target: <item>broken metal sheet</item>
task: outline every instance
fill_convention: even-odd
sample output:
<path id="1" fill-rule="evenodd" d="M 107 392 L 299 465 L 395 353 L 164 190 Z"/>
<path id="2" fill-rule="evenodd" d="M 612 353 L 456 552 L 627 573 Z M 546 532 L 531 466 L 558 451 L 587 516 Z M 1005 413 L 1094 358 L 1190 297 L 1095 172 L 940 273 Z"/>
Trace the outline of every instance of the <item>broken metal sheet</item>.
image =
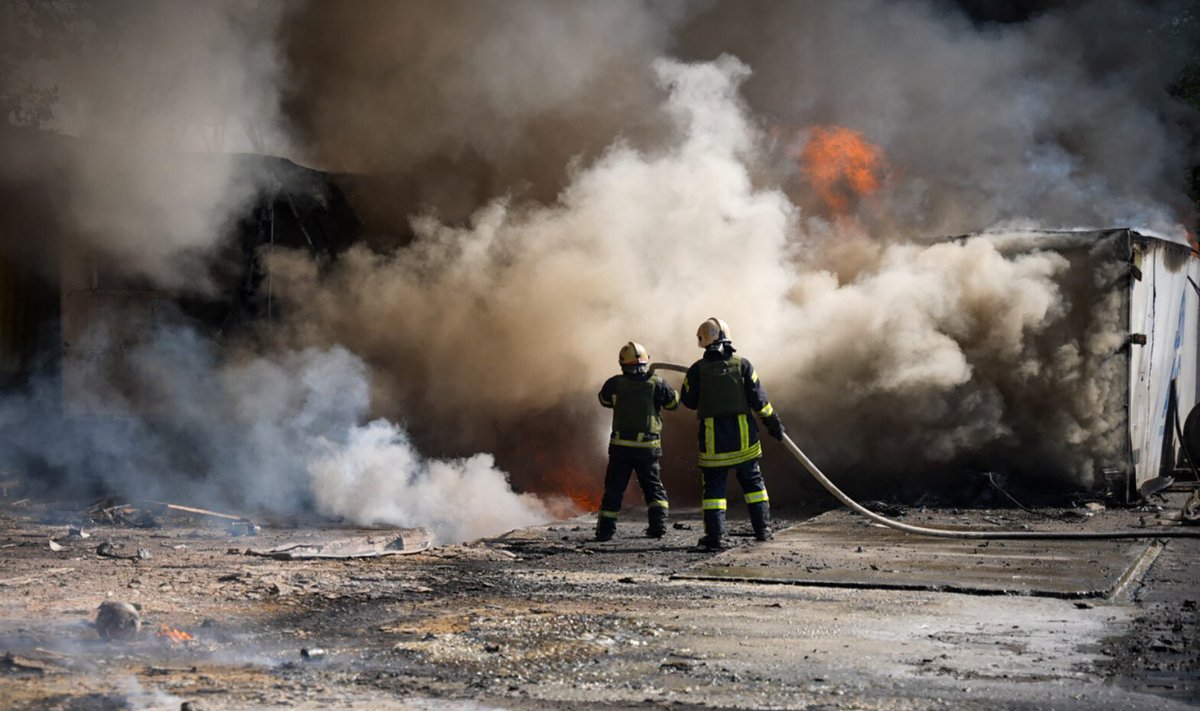
<path id="1" fill-rule="evenodd" d="M 1176 482 L 1173 476 L 1160 476 L 1148 480 L 1142 483 L 1138 488 L 1139 493 L 1143 499 L 1147 499 L 1164 491 Z"/>
<path id="2" fill-rule="evenodd" d="M 929 590 L 981 594 L 1010 594 L 1070 598 L 1108 597 L 1117 593 L 1162 547 L 1148 540 L 1018 540 L 996 541 L 962 540 L 920 537 L 876 525 L 867 525 L 848 512 L 835 511 L 777 533 L 773 541 L 738 547 L 717 555 L 673 576 L 680 579 L 727 580 L 857 588 Z"/>
<path id="3" fill-rule="evenodd" d="M 267 549 L 248 549 L 245 554 L 285 560 L 332 558 L 337 559 L 366 558 L 416 553 L 429 549 L 432 544 L 432 534 L 427 528 L 394 530 L 384 534 L 310 543 L 294 543 Z"/>

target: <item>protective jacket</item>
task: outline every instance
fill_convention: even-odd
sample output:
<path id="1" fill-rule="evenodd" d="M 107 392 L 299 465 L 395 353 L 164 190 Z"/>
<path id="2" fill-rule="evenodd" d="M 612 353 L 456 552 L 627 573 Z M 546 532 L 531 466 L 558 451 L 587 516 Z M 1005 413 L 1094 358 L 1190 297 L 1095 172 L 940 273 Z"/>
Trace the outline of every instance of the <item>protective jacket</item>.
<path id="1" fill-rule="evenodd" d="M 624 373 L 606 380 L 598 395 L 601 406 L 614 409 L 609 449 L 609 460 L 596 530 L 596 540 L 609 541 L 615 532 L 620 509 L 631 472 L 636 474 L 647 506 L 649 524 L 646 535 L 655 538 L 665 535 L 669 504 L 666 490 L 662 483 L 660 468 L 662 423 L 660 409 L 674 410 L 679 404 L 678 394 L 661 377 L 644 373 Z"/>
<path id="2" fill-rule="evenodd" d="M 761 457 L 758 424 L 752 415 L 767 419 L 774 414 L 774 410 L 752 364 L 747 359 L 734 355 L 734 349 L 726 343 L 721 348 L 707 348 L 702 359 L 692 365 L 685 376 L 681 397 L 684 406 L 696 410 L 699 421 L 698 442 L 700 468 L 732 467 Z"/>
<path id="3" fill-rule="evenodd" d="M 612 429 L 609 446 L 629 447 L 661 452 L 662 423 L 660 409 L 675 410 L 679 402 L 678 394 L 662 377 L 650 374 L 621 374 L 608 378 L 597 395 L 602 406 L 613 409 Z"/>

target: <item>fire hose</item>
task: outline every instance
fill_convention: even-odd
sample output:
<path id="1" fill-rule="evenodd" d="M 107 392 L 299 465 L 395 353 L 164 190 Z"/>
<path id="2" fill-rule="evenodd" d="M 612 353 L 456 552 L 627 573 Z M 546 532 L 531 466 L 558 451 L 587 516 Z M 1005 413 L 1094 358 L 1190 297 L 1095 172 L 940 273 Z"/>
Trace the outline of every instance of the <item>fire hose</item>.
<path id="1" fill-rule="evenodd" d="M 1200 538 L 1200 529 L 1173 528 L 1162 530 L 1072 531 L 1000 530 L 990 531 L 939 528 L 906 524 L 873 512 L 852 499 L 838 488 L 794 442 L 785 432 L 780 440 L 787 449 L 824 488 L 839 501 L 852 510 L 881 525 L 908 533 L 931 537 L 992 540 L 997 539 L 1054 540 L 1089 539 L 1192 538 Z M 686 373 L 687 367 L 670 363 L 650 363 L 649 371 L 668 370 Z"/>

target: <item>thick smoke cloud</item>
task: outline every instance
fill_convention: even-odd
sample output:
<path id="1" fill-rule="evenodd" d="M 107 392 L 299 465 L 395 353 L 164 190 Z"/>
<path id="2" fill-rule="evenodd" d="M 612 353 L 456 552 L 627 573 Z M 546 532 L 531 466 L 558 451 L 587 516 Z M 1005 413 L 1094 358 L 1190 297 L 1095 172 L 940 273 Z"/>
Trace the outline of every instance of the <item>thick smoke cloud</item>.
<path id="1" fill-rule="evenodd" d="M 1006 258 L 988 238 L 927 246 L 884 246 L 845 284 L 832 272 L 812 269 L 806 261 L 821 245 L 801 232 L 797 211 L 779 189 L 756 189 L 749 170 L 763 141 L 736 91 L 749 70 L 736 59 L 725 57 L 714 63 L 689 65 L 665 61 L 656 65 L 676 127 L 676 144 L 646 153 L 619 143 L 575 177 L 554 206 L 518 208 L 502 200 L 477 213 L 471 226 L 460 230 L 427 218 L 415 221 L 416 241 L 388 256 L 354 249 L 321 281 L 306 259 L 283 256 L 272 267 L 302 339 L 315 333 L 363 353 L 377 368 L 397 374 L 387 385 L 411 398 L 396 405 L 404 413 L 418 410 L 449 427 L 461 412 L 510 413 L 518 419 L 572 401 L 590 401 L 592 387 L 611 372 L 611 347 L 633 337 L 664 361 L 689 362 L 694 356 L 692 330 L 705 313 L 719 313 L 735 325 L 735 341 L 757 364 L 790 422 L 816 434 L 817 449 L 843 463 L 887 467 L 905 456 L 938 464 L 1013 436 L 1013 412 L 1002 395 L 1060 387 L 1051 379 L 1030 377 L 1042 362 L 1036 338 L 1059 328 L 1066 314 L 1060 282 L 1067 272 L 1065 259 L 1049 253 Z M 1091 423 L 1070 418 L 1049 428 L 1047 442 L 1071 442 L 1057 457 L 1073 473 L 1085 472 L 1109 429 L 1087 436 L 1090 454 L 1075 462 L 1080 435 Z M 1098 417 L 1105 402 L 1077 402 L 1085 418 Z M 867 448 L 859 438 L 864 428 L 882 433 Z M 485 432 L 458 429 L 476 443 Z"/>
<path id="2" fill-rule="evenodd" d="M 467 228 L 455 228 L 428 216 L 415 221 L 416 242 L 388 257 L 360 247 L 345 255 L 327 280 L 318 281 L 307 259 L 278 259 L 272 272 L 299 329 L 315 329 L 396 372 L 443 412 L 545 409 L 589 390 L 612 370 L 617 347 L 632 337 L 645 342 L 651 352 L 676 359 L 690 356 L 694 313 L 731 310 L 719 282 L 723 274 L 739 292 L 749 343 L 755 342 L 751 304 L 770 305 L 789 289 L 793 274 L 778 263 L 790 231 L 793 209 L 780 192 L 754 190 L 741 157 L 754 149 L 754 130 L 735 92 L 747 68 L 732 57 L 718 63 L 693 66 L 664 61 L 656 65 L 664 84 L 674 88 L 667 108 L 679 123 L 679 143 L 648 154 L 618 143 L 574 179 L 554 207 L 522 207 L 501 199 L 479 211 Z M 713 253 L 721 253 L 720 273 L 709 273 Z"/>
<path id="3" fill-rule="evenodd" d="M 7 180 L 30 184 L 52 195 L 71 251 L 91 250 L 108 270 L 178 292 L 211 291 L 211 252 L 228 233 L 231 220 L 255 196 L 260 178 L 242 171 L 230 154 L 247 151 L 287 152 L 278 99 L 283 67 L 274 37 L 283 7 L 278 4 L 228 1 L 197 3 L 170 0 L 166 2 L 63 3 L 53 12 L 18 13 L 11 19 L 30 23 L 39 45 L 58 48 L 23 62 L 20 77 L 31 88 L 52 87 L 58 99 L 41 128 L 72 137 L 54 142 L 7 141 L 0 172 Z M 15 0 L 6 7 L 11 12 L 26 5 Z"/>
<path id="4" fill-rule="evenodd" d="M 420 410 L 434 441 L 449 448 L 557 432 L 602 443 L 603 413 L 584 410 L 621 342 L 641 339 L 657 359 L 690 362 L 695 324 L 714 313 L 733 323 L 736 343 L 757 365 L 787 420 L 837 466 L 875 474 L 998 461 L 1091 485 L 1092 469 L 1119 448 L 1115 322 L 1078 323 L 1074 269 L 1053 253 L 1013 256 L 987 238 L 929 246 L 938 237 L 998 226 L 1078 227 L 1132 223 L 1177 234 L 1181 137 L 1172 126 L 1179 112 L 1159 90 L 1174 67 L 1142 39 L 1087 44 L 1079 32 L 1118 17 L 1151 33 L 1164 16 L 1110 3 L 1046 13 L 1020 25 L 975 27 L 948 5 L 920 3 L 707 3 L 686 6 L 688 14 L 658 17 L 646 5 L 621 4 L 649 27 L 672 30 L 664 50 L 695 62 L 655 61 L 656 90 L 639 89 L 622 128 L 584 121 L 580 134 L 539 134 L 538 111 L 512 111 L 496 122 L 483 83 L 529 76 L 525 53 L 472 78 L 471 91 L 457 93 L 434 81 L 431 113 L 403 123 L 413 127 L 444 113 L 469 122 L 451 151 L 420 131 L 337 131 L 314 140 L 341 155 L 411 156 L 413 149 L 448 159 L 473 150 L 483 165 L 448 162 L 461 170 L 462 199 L 470 206 L 495 198 L 466 218 L 433 198 L 409 211 L 411 244 L 397 250 L 355 249 L 323 280 L 301 258 L 275 260 L 300 341 L 347 343 L 379 372 L 376 406 L 402 414 Z M 881 148 L 889 169 L 878 192 L 860 199 L 851 214 L 834 214 L 794 161 L 814 125 L 849 125 Z M 540 143 L 568 135 L 581 159 L 562 177 L 536 169 Z M 328 85 L 310 105 L 370 107 L 365 94 Z M 606 65 L 584 51 L 567 76 L 603 76 Z M 571 99 L 604 108 L 608 95 L 546 93 L 543 108 Z M 395 64 L 406 83 L 435 76 L 417 65 Z M 438 52 L 437 41 L 394 48 L 406 57 Z M 515 26 L 498 22 L 488 42 L 504 42 Z M 404 160 L 420 181 L 431 161 Z M 1019 454 L 1030 439 L 1040 442 L 1036 453 Z M 429 102 L 413 102 L 403 111 L 420 113 Z M 469 50 L 458 65 L 477 62 Z"/>
<path id="5" fill-rule="evenodd" d="M 830 272 L 806 273 L 793 294 L 799 307 L 792 323 L 808 336 L 785 344 L 777 368 L 787 376 L 779 393 L 785 403 L 797 403 L 801 409 L 792 416 L 813 449 L 844 467 L 863 472 L 906 474 L 919 466 L 931 473 L 947 465 L 1061 476 L 1091 487 L 1096 468 L 1118 461 L 1123 443 L 1123 359 L 1117 356 L 1124 337 L 1116 273 L 1126 268 L 1108 254 L 1093 260 L 1013 247 L 1021 239 L 1044 242 L 1046 237 L 1010 232 L 927 246 L 900 244 L 885 247 L 875 265 L 844 285 Z M 1089 246 L 1081 240 L 1070 246 L 1086 256 Z"/>
<path id="6" fill-rule="evenodd" d="M 211 277 L 232 238 L 234 224 L 278 175 L 234 154 L 246 151 L 288 154 L 288 143 L 279 112 L 283 65 L 276 36 L 284 5 L 252 2 L 65 3 L 44 14 L 18 0 L 4 6 L 31 34 L 57 49 L 19 60 L 21 85 L 53 87 L 59 99 L 38 132 L 5 133 L 0 173 L 6 189 L 44 201 L 25 218 L 44 237 L 39 250 L 27 248 L 18 229 L 7 229 L 1 256 L 62 281 L 63 373 L 36 378 L 24 392 L 0 398 L 1 465 L 46 474 L 73 496 L 101 489 L 122 496 L 190 502 L 244 512 L 313 510 L 360 524 L 428 525 L 442 541 L 464 540 L 547 519 L 552 514 L 541 501 L 515 494 L 487 454 L 461 460 L 426 459 L 415 451 L 402 427 L 369 419 L 369 375 L 359 359 L 341 347 L 292 351 L 230 339 L 220 344 L 193 326 L 168 301 L 172 295 L 230 298 Z M 17 89 L 17 78 L 9 75 L 4 89 Z M 465 494 L 466 482 L 487 496 Z"/>
<path id="7" fill-rule="evenodd" d="M 243 512 L 289 512 L 311 509 L 361 525 L 387 524 L 429 527 L 441 542 L 462 541 L 546 520 L 552 513 L 540 500 L 512 493 L 505 473 L 496 469 L 487 454 L 461 460 L 426 459 L 416 451 L 401 428 L 380 419 L 364 424 L 369 412 L 368 374 L 361 360 L 342 348 L 273 353 L 272 357 L 224 357 L 214 342 L 185 327 L 162 327 L 133 347 L 111 348 L 96 342 L 81 344 L 102 356 L 90 360 L 80 378 L 94 386 L 71 399 L 76 417 L 62 422 L 52 403 L 54 383 L 42 380 L 30 394 L 0 401 L 0 424 L 8 434 L 4 455 L 9 466 L 38 460 L 68 477 L 69 489 L 79 495 L 96 483 L 115 494 L 143 499 L 197 502 Z M 118 373 L 136 374 L 137 393 L 111 382 Z M 56 428 L 21 426 L 32 418 L 41 423 L 60 422 Z M 103 339 L 104 331 L 95 330 L 92 339 Z"/>
<path id="8" fill-rule="evenodd" d="M 413 212 L 431 208 L 454 220 L 464 219 L 496 195 L 514 192 L 537 199 L 552 199 L 576 159 L 596 157 L 616 136 L 643 137 L 655 134 L 659 119 L 651 65 L 669 43 L 670 28 L 690 11 L 686 3 L 637 0 L 614 2 L 519 0 L 497 3 L 457 0 L 396 3 L 381 0 L 350 3 L 320 2 L 291 15 L 285 29 L 292 66 L 288 111 L 299 132 L 305 160 L 326 169 L 370 175 L 371 180 L 357 195 L 360 209 L 376 222 L 401 232 Z"/>
<path id="9" fill-rule="evenodd" d="M 1185 112 L 1165 94 L 1173 39 L 1160 29 L 1182 6 L 1107 2 L 1071 4 L 1010 25 L 976 25 L 944 2 L 522 2 L 386 2 L 82 4 L 62 33 L 79 44 L 28 64 L 23 75 L 61 92 L 50 127 L 79 138 L 61 152 L 18 146 L 0 156 L 0 177 L 52 188 L 59 228 L 76 256 L 80 243 L 120 273 L 175 295 L 214 291 L 212 255 L 264 186 L 228 155 L 243 150 L 280 154 L 337 174 L 366 223 L 365 240 L 329 264 L 278 250 L 264 255 L 284 321 L 258 334 L 257 347 L 213 343 L 187 327 L 155 331 L 123 354 L 121 365 L 161 404 L 165 417 L 110 419 L 70 433 L 72 447 L 56 447 L 24 430 L 12 450 L 129 490 L 280 509 L 311 507 L 361 523 L 429 524 L 453 541 L 548 517 L 545 505 L 509 492 L 499 461 L 523 490 L 598 489 L 607 421 L 593 398 L 625 340 L 640 340 L 657 360 L 691 362 L 696 324 L 713 314 L 731 322 L 736 346 L 755 363 L 788 427 L 823 465 L 868 479 L 917 475 L 936 468 L 1011 466 L 1085 485 L 1120 437 L 1119 374 L 1111 355 L 1120 344 L 1111 302 L 1080 306 L 1107 278 L 1054 253 L 1011 250 L 1024 229 L 1133 224 L 1178 233 Z M 839 208 L 826 203 L 797 159 L 822 125 L 852 128 L 886 156 L 877 190 Z M 58 395 L 38 391 L 1 408 L 10 425 L 44 414 Z M 667 464 L 680 499 L 695 488 L 691 454 Z M 667 420 L 668 446 L 690 449 L 693 421 L 677 414 Z M 90 390 L 97 410 L 122 401 L 122 383 Z M 99 354 L 115 349 L 101 322 L 86 347 Z M 948 242 L 939 238 L 999 226 L 1008 234 Z"/>
<path id="10" fill-rule="evenodd" d="M 682 51 L 701 57 L 731 51 L 756 70 L 744 91 L 754 111 L 779 125 L 783 142 L 791 132 L 818 123 L 852 126 L 883 147 L 896 172 L 876 203 L 859 213 L 875 237 L 959 234 L 1026 217 L 1053 227 L 1135 225 L 1174 230 L 1182 202 L 1180 187 L 1189 156 L 1179 148 L 1187 142 L 1174 126 L 1183 113 L 1164 92 L 1184 55 L 1169 27 L 1188 17 L 1184 4 L 1106 2 L 1060 4 L 1024 23 L 975 27 L 949 3 L 919 2 L 720 3 L 681 32 Z M 800 177 L 793 174 L 788 193 L 805 207 L 814 208 Z"/>
<path id="11" fill-rule="evenodd" d="M 1186 112 L 1165 93 L 1197 24 L 1183 3 L 1048 3 L 1049 9 L 1022 23 L 974 26 L 952 2 L 874 2 L 519 3 L 319 3 L 292 18 L 287 36 L 294 69 L 290 113 L 306 131 L 303 145 L 309 159 L 331 169 L 369 173 L 374 182 L 360 191 L 360 203 L 394 230 L 412 213 L 430 207 L 451 221 L 463 220 L 483 203 L 503 193 L 550 202 L 567 182 L 572 159 L 590 160 L 619 137 L 647 147 L 664 135 L 651 62 L 662 55 L 703 62 L 731 53 L 754 70 L 743 91 L 755 119 L 774 131 L 777 159 L 805 140 L 810 125 L 849 125 L 883 148 L 895 170 L 883 193 L 856 215 L 877 239 L 965 233 L 1023 217 L 1054 226 L 1131 224 L 1173 229 L 1183 205 L 1179 188 L 1189 156 L 1181 150 Z M 794 162 L 778 159 L 772 175 L 810 218 L 822 212 Z M 355 38 L 355 52 L 339 51 L 347 37 Z"/>

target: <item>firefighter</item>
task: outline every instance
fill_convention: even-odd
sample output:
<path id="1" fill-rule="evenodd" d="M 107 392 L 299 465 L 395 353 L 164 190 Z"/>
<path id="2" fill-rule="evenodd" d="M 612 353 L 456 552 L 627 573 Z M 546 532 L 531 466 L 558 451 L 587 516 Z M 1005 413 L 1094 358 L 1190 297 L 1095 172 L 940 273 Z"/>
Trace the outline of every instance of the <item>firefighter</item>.
<path id="1" fill-rule="evenodd" d="M 612 429 L 609 446 L 609 459 L 605 479 L 605 489 L 598 518 L 595 541 L 609 541 L 615 533 L 618 515 L 631 472 L 635 472 L 648 509 L 648 527 L 645 532 L 648 537 L 660 538 L 665 534 L 669 508 L 667 493 L 662 483 L 660 470 L 662 421 L 660 409 L 675 410 L 679 404 L 678 394 L 662 377 L 648 373 L 649 358 L 646 349 L 636 342 L 629 342 L 620 349 L 619 362 L 622 373 L 607 379 L 598 395 L 600 404 L 613 410 Z"/>
<path id="2" fill-rule="evenodd" d="M 772 537 L 768 495 L 759 465 L 761 446 L 755 414 L 772 437 L 782 441 L 784 429 L 750 360 L 734 355 L 727 324 L 718 318 L 709 318 L 697 330 L 698 345 L 704 349 L 703 357 L 689 368 L 682 387 L 682 404 L 697 411 L 699 462 L 703 483 L 702 509 L 705 534 L 699 541 L 699 548 L 715 550 L 725 547 L 726 484 L 729 471 L 733 470 L 741 487 L 756 540 L 765 541 Z"/>

